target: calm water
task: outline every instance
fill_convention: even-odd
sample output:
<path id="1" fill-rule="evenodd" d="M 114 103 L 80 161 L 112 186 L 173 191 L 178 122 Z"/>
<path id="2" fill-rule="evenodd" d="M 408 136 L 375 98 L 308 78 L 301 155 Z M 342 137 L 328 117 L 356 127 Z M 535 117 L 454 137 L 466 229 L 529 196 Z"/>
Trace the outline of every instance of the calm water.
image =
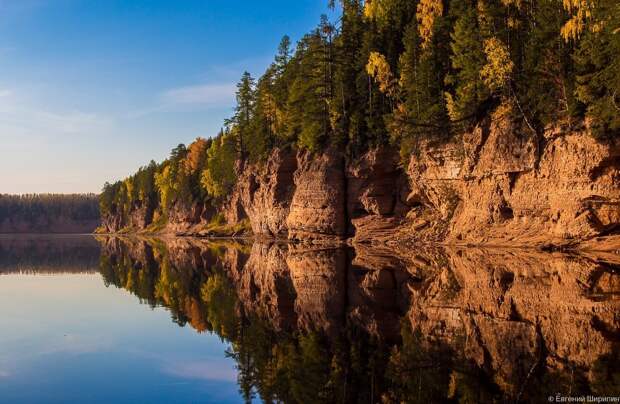
<path id="1" fill-rule="evenodd" d="M 89 403 L 188 403 L 262 401 L 311 402 L 548 402 L 549 395 L 620 395 L 620 258 L 613 255 L 587 256 L 518 251 L 463 249 L 420 249 L 403 253 L 366 247 L 342 249 L 256 243 L 252 245 L 180 239 L 156 240 L 79 237 L 0 237 L 0 403 L 84 402 Z"/>

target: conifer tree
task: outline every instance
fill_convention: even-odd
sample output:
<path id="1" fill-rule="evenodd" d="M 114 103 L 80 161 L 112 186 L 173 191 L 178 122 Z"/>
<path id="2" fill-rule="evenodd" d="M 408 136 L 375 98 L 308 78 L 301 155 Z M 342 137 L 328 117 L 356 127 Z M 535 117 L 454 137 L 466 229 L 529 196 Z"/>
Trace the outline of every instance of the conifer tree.
<path id="1" fill-rule="evenodd" d="M 228 124 L 234 124 L 235 127 L 234 134 L 236 138 L 238 155 L 242 161 L 248 156 L 247 140 L 251 135 L 251 122 L 255 99 L 255 89 L 254 91 L 255 81 L 247 70 L 243 74 L 240 81 L 237 85 L 235 114 Z"/>
<path id="2" fill-rule="evenodd" d="M 488 90 L 481 79 L 481 71 L 485 61 L 482 37 L 478 25 L 475 5 L 468 1 L 453 2 L 451 13 L 457 16 L 451 36 L 451 53 L 450 57 L 452 73 L 446 77 L 446 83 L 453 88 L 453 92 L 446 92 L 446 99 L 448 112 L 452 121 L 461 121 L 472 118 L 480 106 L 489 96 Z"/>
<path id="3" fill-rule="evenodd" d="M 578 99 L 586 105 L 586 115 L 596 136 L 601 137 L 620 135 L 620 56 L 620 6 L 615 0 L 602 0 L 596 3 L 596 7 L 591 10 L 591 21 L 596 24 L 596 28 L 582 29 L 583 35 L 577 51 L 574 56 L 578 70 L 576 94 Z"/>
<path id="4" fill-rule="evenodd" d="M 295 76 L 291 85 L 287 106 L 287 125 L 288 137 L 297 139 L 298 146 L 314 151 L 318 150 L 324 144 L 330 133 L 329 113 L 328 109 L 329 99 L 329 86 L 326 61 L 325 44 L 319 28 L 311 34 L 304 37 L 297 46 L 297 53 L 291 62 L 295 64 Z"/>

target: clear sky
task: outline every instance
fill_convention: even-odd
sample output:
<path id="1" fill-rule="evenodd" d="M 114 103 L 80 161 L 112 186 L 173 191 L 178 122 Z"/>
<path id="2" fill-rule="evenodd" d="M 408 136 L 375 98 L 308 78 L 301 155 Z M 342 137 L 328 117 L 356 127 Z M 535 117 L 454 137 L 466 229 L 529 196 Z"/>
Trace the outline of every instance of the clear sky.
<path id="1" fill-rule="evenodd" d="M 327 0 L 271 0 L 265 1 L 227 0 L 0 0 L 0 193 L 67 192 L 99 192 L 103 183 L 123 178 L 151 160 L 163 160 L 175 145 L 215 134 L 233 108 L 235 84 L 245 69 L 258 77 L 271 61 L 282 36 L 286 33 L 295 41 L 318 24 L 320 15 L 326 12 Z"/>

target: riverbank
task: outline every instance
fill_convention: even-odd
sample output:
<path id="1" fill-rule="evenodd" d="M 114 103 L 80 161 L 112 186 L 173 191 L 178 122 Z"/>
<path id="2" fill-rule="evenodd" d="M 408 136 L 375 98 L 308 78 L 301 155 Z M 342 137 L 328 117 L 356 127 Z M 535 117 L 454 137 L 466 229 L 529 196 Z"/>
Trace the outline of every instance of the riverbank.
<path id="1" fill-rule="evenodd" d="M 259 164 L 238 164 L 236 182 L 231 192 L 222 200 L 196 201 L 176 200 L 163 214 L 159 206 L 132 206 L 129 212 L 112 211 L 102 217 L 102 233 L 129 233 L 186 236 L 251 236 L 262 239 L 278 239 L 314 243 L 359 243 L 408 246 L 424 243 L 511 247 L 529 247 L 548 250 L 571 249 L 620 250 L 620 146 L 618 141 L 595 139 L 586 127 L 552 126 L 540 134 L 532 133 L 505 114 L 496 112 L 472 130 L 443 141 L 422 141 L 404 166 L 398 151 L 386 146 L 373 149 L 353 161 L 341 151 L 333 148 L 315 154 L 289 149 L 275 149 L 266 161 Z"/>

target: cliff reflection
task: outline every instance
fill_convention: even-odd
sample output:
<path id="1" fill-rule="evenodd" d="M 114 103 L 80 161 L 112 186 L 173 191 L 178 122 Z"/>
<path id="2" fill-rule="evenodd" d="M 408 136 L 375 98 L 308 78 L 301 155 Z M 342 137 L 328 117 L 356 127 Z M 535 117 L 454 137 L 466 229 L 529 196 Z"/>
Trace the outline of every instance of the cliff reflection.
<path id="1" fill-rule="evenodd" d="M 431 249 L 402 254 L 374 248 L 314 248 L 297 245 L 256 243 L 252 245 L 179 239 L 169 241 L 108 238 L 100 239 L 102 246 L 100 269 L 106 283 L 127 289 L 148 304 L 168 307 L 176 324 L 189 324 L 199 332 L 212 331 L 232 344 L 228 354 L 236 360 L 239 369 L 238 384 L 246 399 L 257 397 L 267 402 L 441 402 L 546 401 L 546 397 L 558 393 L 607 395 L 620 393 L 619 343 L 620 339 L 620 285 L 616 257 L 592 257 L 534 252 L 466 249 L 449 250 Z"/>

